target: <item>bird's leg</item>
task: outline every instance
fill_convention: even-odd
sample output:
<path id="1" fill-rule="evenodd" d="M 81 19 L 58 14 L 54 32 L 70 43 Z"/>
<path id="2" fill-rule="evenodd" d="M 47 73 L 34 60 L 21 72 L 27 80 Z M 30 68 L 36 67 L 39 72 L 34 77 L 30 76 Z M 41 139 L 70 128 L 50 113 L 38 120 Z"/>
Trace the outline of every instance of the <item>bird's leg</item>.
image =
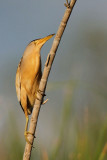
<path id="1" fill-rule="evenodd" d="M 43 96 L 43 97 L 47 95 L 45 94 L 44 93 L 44 92 L 40 90 L 37 91 Z M 46 99 L 46 100 L 42 102 L 42 105 L 46 103 L 47 103 L 48 99 Z M 37 96 L 36 99 L 40 100 Z"/>
<path id="2" fill-rule="evenodd" d="M 34 136 L 35 139 L 34 133 L 33 135 L 31 132 L 27 131 L 28 130 L 28 126 L 29 118 L 27 114 L 26 119 L 25 131 L 24 134 L 26 142 L 27 142 L 32 145 L 28 139 L 27 137 L 29 133 L 30 134 Z"/>
<path id="3" fill-rule="evenodd" d="M 23 107 L 26 119 L 26 122 L 24 134 L 26 142 L 27 142 L 32 145 L 29 141 L 27 137 L 29 133 L 30 134 L 34 136 L 33 134 L 27 131 L 28 127 L 29 117 L 28 118 L 27 104 L 27 97 L 25 88 L 22 86 L 21 89 L 21 104 Z"/>
<path id="4" fill-rule="evenodd" d="M 64 3 L 65 7 L 70 8 L 70 2 L 67 1 L 69 0 L 66 0 L 66 3 Z"/>

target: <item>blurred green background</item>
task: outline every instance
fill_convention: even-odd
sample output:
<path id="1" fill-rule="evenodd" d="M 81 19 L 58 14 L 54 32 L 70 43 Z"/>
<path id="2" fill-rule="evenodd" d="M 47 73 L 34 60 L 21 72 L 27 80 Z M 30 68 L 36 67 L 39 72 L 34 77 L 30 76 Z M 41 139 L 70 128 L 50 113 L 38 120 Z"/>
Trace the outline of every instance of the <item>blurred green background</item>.
<path id="1" fill-rule="evenodd" d="M 46 93 L 49 100 L 46 105 L 42 107 L 40 112 L 36 135 L 36 139 L 34 143 L 35 148 L 32 153 L 32 160 L 107 160 L 107 15 L 107 1 L 103 0 L 80 0 L 82 1 L 77 0 L 77 1 L 63 36 L 50 74 Z M 41 38 L 50 34 L 56 33 L 65 10 L 64 4 L 64 0 L 55 1 L 44 0 L 30 0 L 32 1 L 24 0 L 0 0 L 0 160 L 22 160 L 25 142 L 24 135 L 25 117 L 16 97 L 15 86 L 15 75 L 17 66 L 27 44 L 32 40 L 37 38 Z M 52 44 L 52 39 L 43 46 L 41 53 L 43 66 Z"/>

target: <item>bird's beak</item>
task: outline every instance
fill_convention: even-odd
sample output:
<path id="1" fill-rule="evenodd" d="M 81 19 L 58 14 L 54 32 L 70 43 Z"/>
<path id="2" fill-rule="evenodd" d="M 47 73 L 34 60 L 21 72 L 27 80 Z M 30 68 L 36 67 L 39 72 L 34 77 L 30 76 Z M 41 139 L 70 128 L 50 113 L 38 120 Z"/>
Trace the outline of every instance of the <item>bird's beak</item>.
<path id="1" fill-rule="evenodd" d="M 56 34 L 50 34 L 52 35 L 48 35 L 47 37 L 42 38 L 38 40 L 38 44 L 40 47 L 41 48 L 46 42 L 47 41 L 55 35 Z"/>

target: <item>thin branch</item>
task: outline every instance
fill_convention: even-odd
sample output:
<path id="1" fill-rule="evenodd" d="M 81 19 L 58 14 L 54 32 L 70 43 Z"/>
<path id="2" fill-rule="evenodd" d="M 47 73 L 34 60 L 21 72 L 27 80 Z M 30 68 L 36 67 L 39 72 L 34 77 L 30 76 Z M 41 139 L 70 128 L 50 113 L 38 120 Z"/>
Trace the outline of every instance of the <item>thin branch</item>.
<path id="1" fill-rule="evenodd" d="M 44 93 L 46 88 L 48 78 L 52 65 L 54 59 L 56 54 L 56 52 L 58 48 L 60 41 L 65 29 L 69 18 L 75 4 L 77 0 L 71 0 L 70 4 L 69 2 L 68 4 L 68 0 L 67 0 L 65 6 L 67 7 L 61 22 L 55 37 L 53 42 L 52 47 L 49 54 L 48 53 L 47 61 L 46 61 L 42 77 L 40 82 L 39 89 L 42 93 Z M 29 128 L 29 132 L 35 134 L 36 129 L 37 125 L 38 118 L 41 106 L 41 102 L 43 97 L 40 93 L 39 91 L 37 94 L 37 96 L 39 99 L 40 100 L 36 99 L 34 106 L 32 115 Z M 28 138 L 29 140 L 32 145 L 31 145 L 27 143 L 26 144 L 24 153 L 23 158 L 23 160 L 30 160 L 31 154 L 32 149 L 34 140 L 34 136 L 33 136 L 29 134 Z"/>

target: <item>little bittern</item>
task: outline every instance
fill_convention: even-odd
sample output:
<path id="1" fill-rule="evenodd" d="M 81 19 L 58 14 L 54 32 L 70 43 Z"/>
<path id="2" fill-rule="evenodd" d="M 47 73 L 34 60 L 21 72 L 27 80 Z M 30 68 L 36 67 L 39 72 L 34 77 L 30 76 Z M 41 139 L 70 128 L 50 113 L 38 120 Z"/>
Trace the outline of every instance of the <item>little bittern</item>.
<path id="1" fill-rule="evenodd" d="M 17 69 L 16 76 L 16 84 L 15 82 L 16 87 L 16 91 L 18 100 L 24 112 L 26 119 L 25 131 L 24 133 L 26 141 L 29 143 L 28 138 L 27 140 L 27 135 L 30 134 L 32 134 L 27 131 L 28 127 L 28 123 L 29 119 L 28 114 L 29 116 L 32 112 L 33 107 L 35 100 L 37 97 L 37 93 L 42 74 L 41 67 L 41 58 L 40 51 L 42 47 L 45 43 L 47 41 L 55 34 L 52 34 L 48 36 L 47 37 L 31 41 L 26 48 L 24 52 L 23 56 L 20 61 Z"/>

